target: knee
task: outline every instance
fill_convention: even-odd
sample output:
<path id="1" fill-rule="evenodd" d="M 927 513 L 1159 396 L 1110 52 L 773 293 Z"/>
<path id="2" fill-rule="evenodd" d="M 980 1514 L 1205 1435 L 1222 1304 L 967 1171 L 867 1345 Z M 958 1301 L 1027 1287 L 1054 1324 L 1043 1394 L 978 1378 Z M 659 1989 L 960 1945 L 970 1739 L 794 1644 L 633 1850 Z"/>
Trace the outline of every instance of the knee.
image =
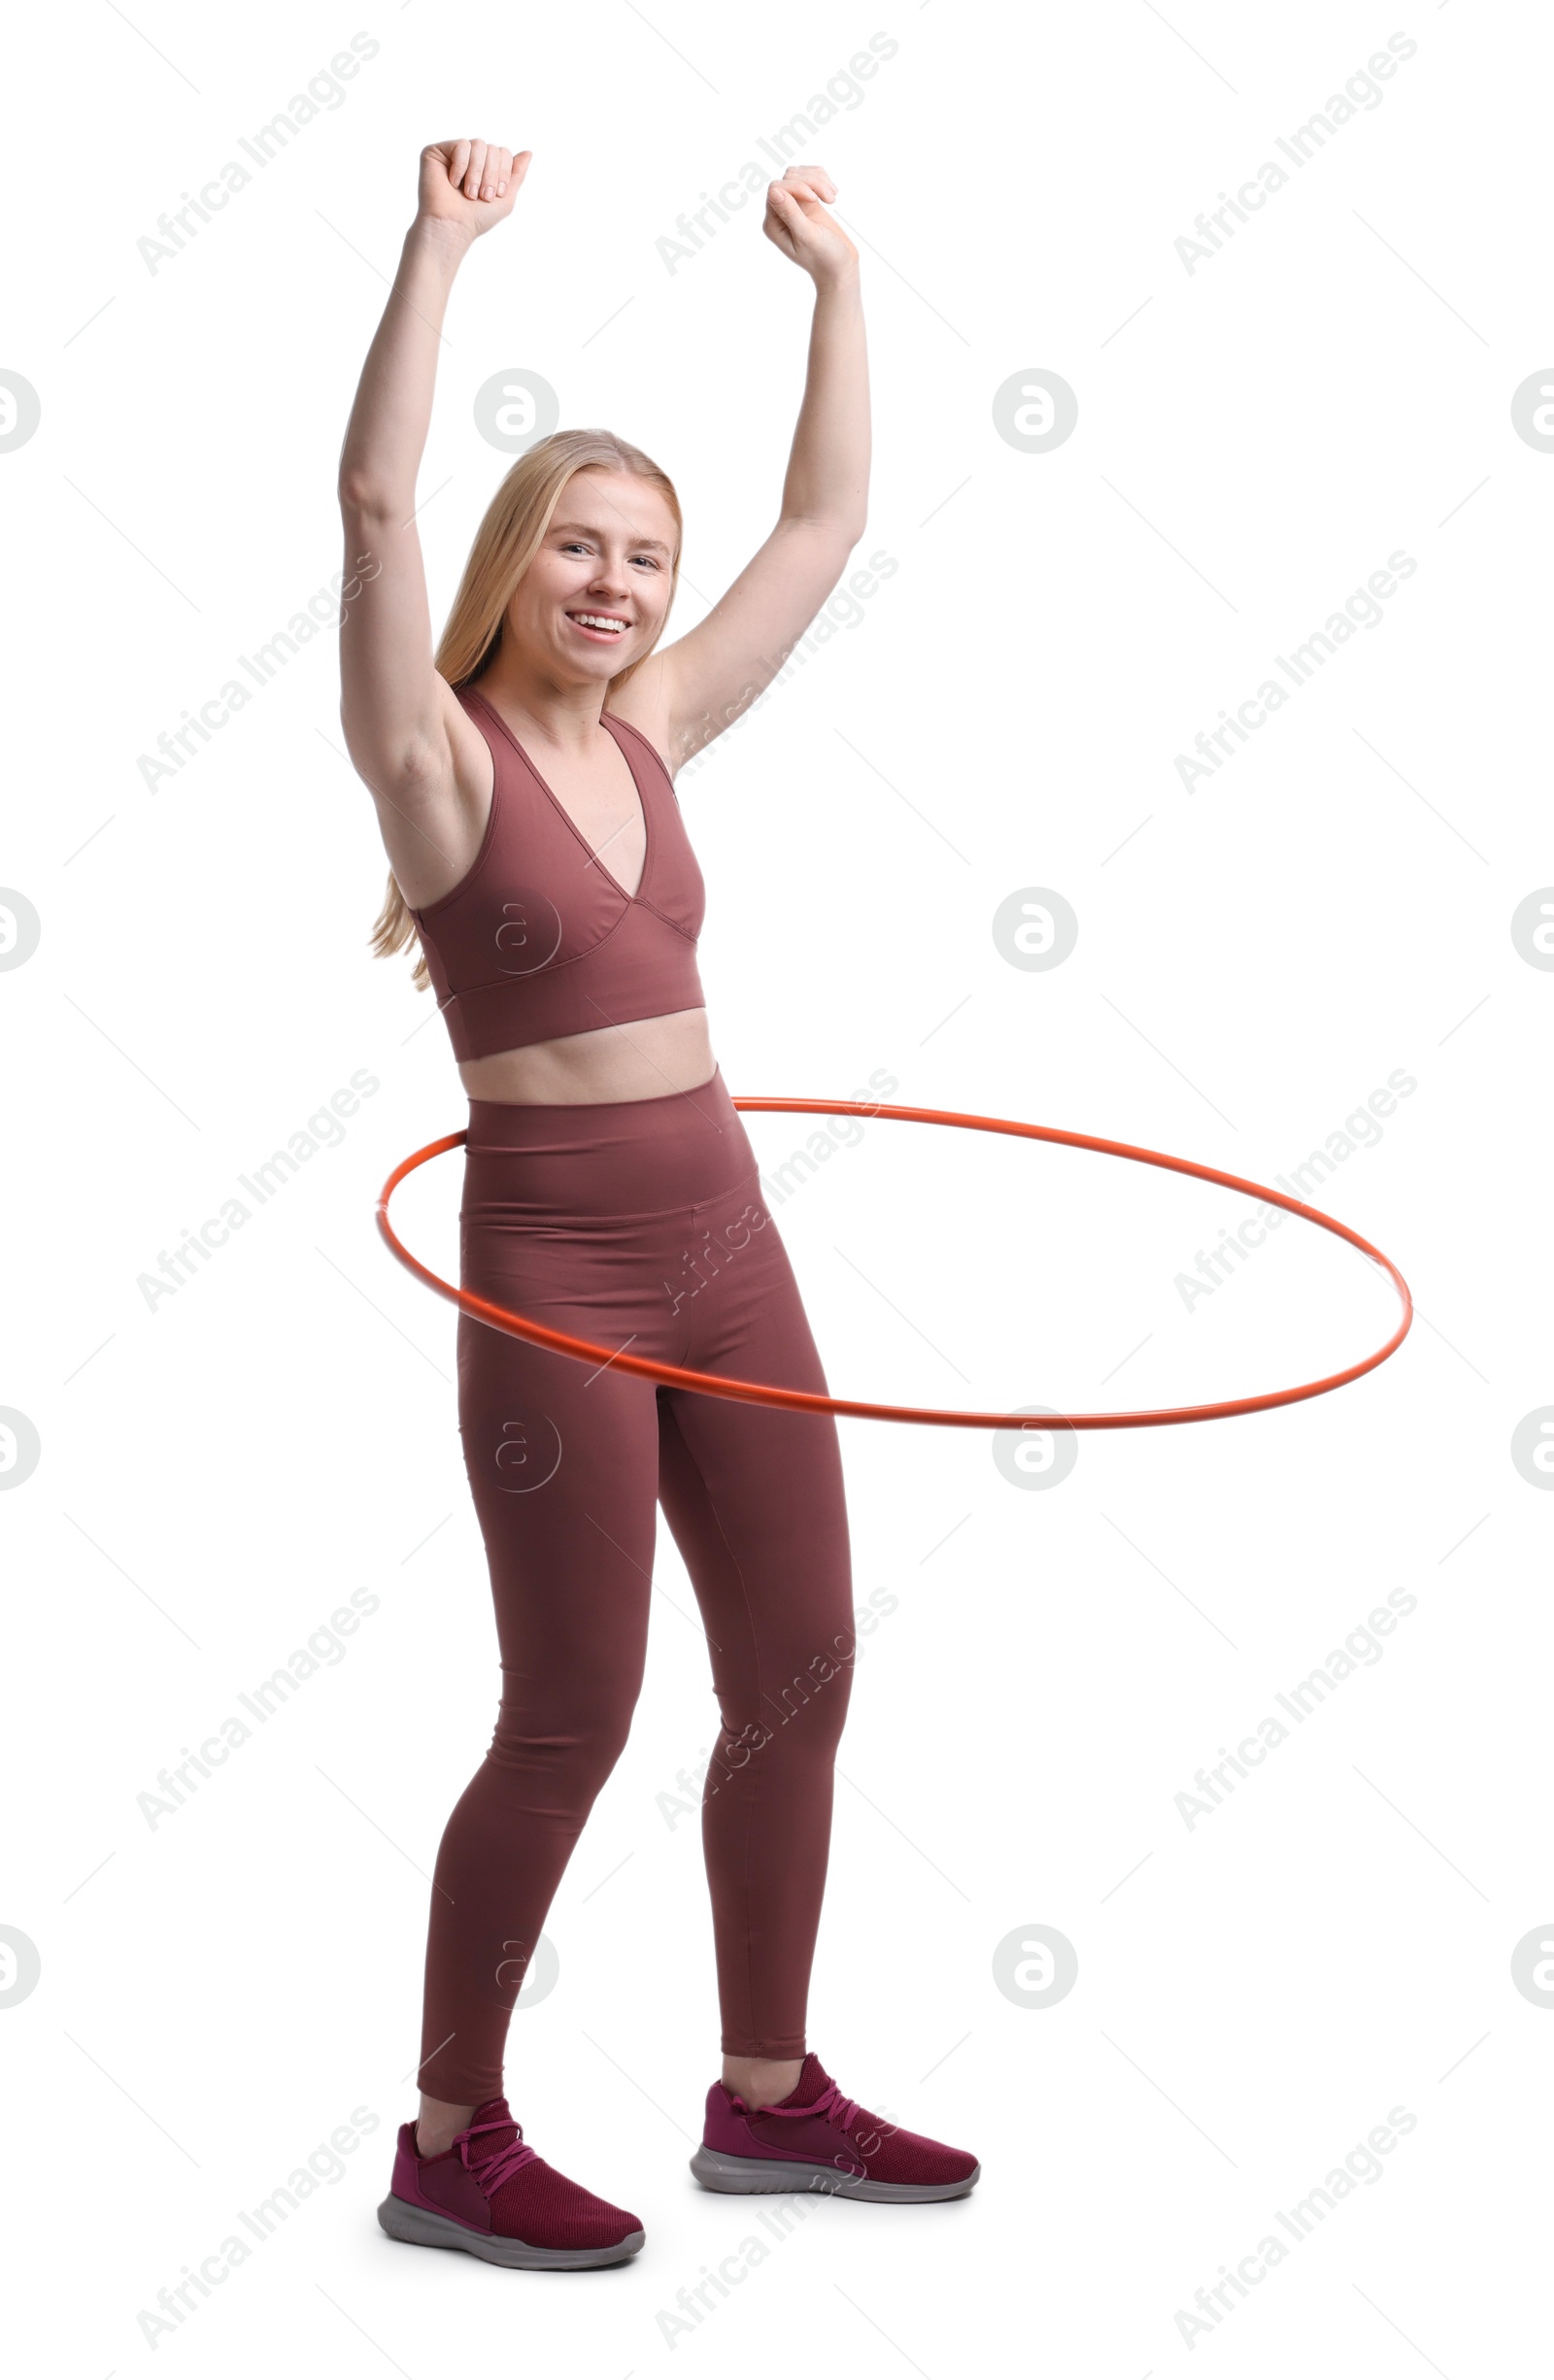
<path id="1" fill-rule="evenodd" d="M 567 1707 L 537 1709 L 531 1702 L 521 1705 L 503 1698 L 488 1759 L 496 1767 L 547 1777 L 575 1807 L 588 1807 L 604 1785 L 626 1746 L 636 1695 L 602 1692 L 582 1699 L 569 1695 Z"/>
<path id="2" fill-rule="evenodd" d="M 850 1697 L 851 1668 L 842 1670 L 808 1696 L 787 1721 L 788 1730 L 811 1758 L 829 1761 L 836 1750 L 844 1730 Z"/>
<path id="3" fill-rule="evenodd" d="M 844 1729 L 852 1687 L 853 1659 L 819 1656 L 794 1670 L 792 1676 L 765 1691 L 760 1716 L 737 1734 L 731 1725 L 726 1731 L 734 1746 L 733 1760 L 738 1763 L 740 1744 L 756 1750 L 770 1742 L 785 1740 L 814 1757 L 828 1758 L 834 1752 Z"/>

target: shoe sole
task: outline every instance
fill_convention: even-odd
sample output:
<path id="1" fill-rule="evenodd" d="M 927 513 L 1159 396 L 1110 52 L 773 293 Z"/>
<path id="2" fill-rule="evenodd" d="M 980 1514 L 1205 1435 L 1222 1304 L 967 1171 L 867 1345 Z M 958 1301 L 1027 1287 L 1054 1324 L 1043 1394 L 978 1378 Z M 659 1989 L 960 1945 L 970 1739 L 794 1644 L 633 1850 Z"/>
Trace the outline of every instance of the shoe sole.
<path id="1" fill-rule="evenodd" d="M 414 2205 L 390 2194 L 377 2209 L 379 2225 L 390 2237 L 410 2244 L 462 2250 L 483 2260 L 511 2268 L 560 2270 L 594 2268 L 626 2261 L 643 2247 L 646 2232 L 640 2228 L 612 2244 L 571 2249 L 547 2249 L 502 2235 L 481 2233 L 451 2218 Z"/>
<path id="2" fill-rule="evenodd" d="M 938 2184 L 894 2184 L 839 2173 L 835 2169 L 792 2160 L 751 2160 L 726 2156 L 702 2145 L 689 2162 L 691 2169 L 701 2186 L 711 2191 L 738 2195 L 780 2193 L 801 2190 L 872 2202 L 923 2203 L 952 2199 L 968 2194 L 980 2177 L 980 2162 L 963 2179 Z"/>

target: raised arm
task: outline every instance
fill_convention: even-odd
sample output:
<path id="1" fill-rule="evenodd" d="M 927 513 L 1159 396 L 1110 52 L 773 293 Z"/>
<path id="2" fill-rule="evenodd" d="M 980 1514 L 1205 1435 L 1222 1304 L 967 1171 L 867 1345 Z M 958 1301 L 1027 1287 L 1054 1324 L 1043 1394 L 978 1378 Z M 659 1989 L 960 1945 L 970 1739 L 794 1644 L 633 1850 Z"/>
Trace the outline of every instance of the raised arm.
<path id="1" fill-rule="evenodd" d="M 812 276 L 816 288 L 806 381 L 775 527 L 705 620 L 635 672 L 615 706 L 644 726 L 677 766 L 735 721 L 780 669 L 794 645 L 831 592 L 866 524 L 870 447 L 868 377 L 857 251 L 827 210 L 836 188 L 822 168 L 792 167 L 768 188 L 764 231 L 783 253 Z"/>
<path id="2" fill-rule="evenodd" d="M 454 795 L 454 736 L 474 733 L 432 663 L 432 640 L 422 557 L 414 518 L 416 481 L 429 423 L 442 321 L 456 272 L 474 238 L 509 214 L 530 159 L 494 145 L 464 140 L 430 146 L 422 152 L 417 216 L 405 239 L 398 273 L 364 363 L 338 467 L 348 590 L 340 638 L 342 724 L 353 764 L 399 824 L 398 846 L 410 836 L 403 875 L 416 875 L 415 847 L 422 841 L 435 872 Z M 418 895 L 429 898 L 429 876 Z"/>

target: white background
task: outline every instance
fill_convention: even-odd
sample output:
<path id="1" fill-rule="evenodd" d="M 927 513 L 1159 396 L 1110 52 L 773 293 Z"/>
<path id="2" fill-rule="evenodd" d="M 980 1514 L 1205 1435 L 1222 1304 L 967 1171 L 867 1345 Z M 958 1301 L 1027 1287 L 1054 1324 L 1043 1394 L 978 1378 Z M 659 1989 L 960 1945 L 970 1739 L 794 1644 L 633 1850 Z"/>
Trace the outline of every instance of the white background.
<path id="1" fill-rule="evenodd" d="M 39 1429 L 38 1469 L 4 1498 L 11 1849 L 0 1918 L 38 1946 L 41 1981 L 1 2013 L 14 2305 L 31 2369 L 440 2374 L 475 2354 L 500 2368 L 954 2374 L 1029 2365 L 1125 2380 L 1195 2361 L 1235 2374 L 1505 2372 L 1544 2328 L 1549 2013 L 1512 1984 L 1513 1946 L 1548 1923 L 1548 1542 L 1554 1508 L 1511 1464 L 1513 1426 L 1549 1401 L 1547 974 L 1512 947 L 1511 912 L 1553 876 L 1545 744 L 1550 460 L 1512 429 L 1511 391 L 1547 365 L 1549 26 L 1535 8 L 958 7 L 542 10 L 418 5 L 373 13 L 83 8 L 13 29 L 6 352 L 42 398 L 38 433 L 0 461 L 8 528 L 5 881 L 41 915 L 37 955 L 0 979 L 10 1131 L 2 1403 Z M 673 2344 L 658 2318 L 757 2227 L 686 2171 L 719 2057 L 710 1927 L 695 1823 L 659 1808 L 716 1724 L 705 1652 L 666 1528 L 640 1713 L 547 1921 L 560 1980 L 511 2028 L 509 2095 L 543 2156 L 644 2218 L 648 2247 L 626 2269 L 541 2278 L 390 2244 L 373 2220 L 412 2095 L 428 1875 L 445 1817 L 487 1745 L 499 1684 L 488 1585 L 455 1427 L 454 1315 L 388 1258 L 372 1204 L 392 1162 L 465 1119 L 445 1034 L 407 971 L 365 951 L 387 863 L 340 735 L 330 629 L 152 792 L 139 764 L 337 571 L 334 474 L 351 394 L 412 214 L 419 147 L 468 130 L 536 152 L 514 218 L 469 255 L 454 292 L 420 496 L 435 623 L 507 461 L 478 432 L 474 391 L 520 367 L 661 460 L 684 498 L 687 627 L 770 527 L 802 376 L 809 287 L 742 213 L 671 274 L 655 246 L 880 30 L 899 48 L 812 146 L 861 242 L 878 439 L 869 531 L 895 574 L 681 786 L 710 898 L 701 956 L 718 1057 L 733 1093 L 848 1098 L 883 1068 L 897 1100 L 1087 1130 L 1271 1183 L 1402 1069 L 1417 1089 L 1314 1197 L 1400 1263 L 1421 1314 L 1397 1358 L 1339 1393 L 1244 1420 L 1084 1434 L 1071 1477 L 1031 1493 L 998 1472 L 988 1433 L 842 1422 L 859 1592 L 897 1597 L 858 1664 L 811 2007 L 811 2041 L 848 2093 L 983 2160 L 970 2199 L 913 2210 L 826 2203 Z M 1255 1202 L 1172 1174 L 1037 1144 L 879 1122 L 777 1210 L 835 1391 L 941 1405 L 1122 1407 L 1252 1393 L 1352 1362 L 1393 1328 L 1393 1291 L 1352 1248 L 1297 1221 L 1189 1314 L 1174 1280 Z M 136 1801 L 356 1589 L 380 1597 L 347 1651 L 154 1829 Z M 343 1134 L 154 1312 L 136 1283 L 361 1068 L 379 1084 Z M 154 274 L 136 246 L 364 27 L 380 51 L 288 149 Z M 1293 1738 L 1190 1830 L 1174 1799 L 1397 1589 L 1418 1605 Z M 1188 793 L 1173 763 L 1402 549 L 1417 571 L 1246 747 Z M 1195 2344 L 1175 2317 L 1397 2107 L 1418 2120 L 1366 2183 Z M 154 2350 L 137 2319 L 359 2107 L 377 2131 Z M 1073 955 L 1047 973 L 1006 963 L 991 920 L 1023 888 L 1060 889 L 1080 919 Z M 1076 432 L 1045 454 L 999 438 L 993 392 L 1038 366 L 1077 391 Z M 1058 2005 L 1020 2006 L 994 1980 L 997 1945 L 1041 1924 L 1074 1944 L 1079 1980 Z M 1417 50 L 1302 170 L 1276 149 L 1401 29 Z M 1173 244 L 1270 157 L 1290 184 L 1190 275 Z M 430 1262 L 456 1266 L 456 1156 L 403 1192 L 401 1228 Z M 749 1120 L 768 1164 L 802 1143 L 801 1119 Z"/>

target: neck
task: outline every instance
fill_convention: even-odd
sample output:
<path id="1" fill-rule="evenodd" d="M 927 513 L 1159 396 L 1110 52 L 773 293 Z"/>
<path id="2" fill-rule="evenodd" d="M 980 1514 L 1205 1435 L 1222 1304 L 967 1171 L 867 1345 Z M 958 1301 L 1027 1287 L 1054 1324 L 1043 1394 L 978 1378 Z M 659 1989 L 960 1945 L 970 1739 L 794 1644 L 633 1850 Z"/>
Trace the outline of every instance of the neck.
<path id="1" fill-rule="evenodd" d="M 561 750 L 585 752 L 595 743 L 600 733 L 600 715 L 606 706 L 607 685 L 597 680 L 564 682 L 507 646 L 475 684 L 502 713 L 514 719 L 536 740 Z"/>

